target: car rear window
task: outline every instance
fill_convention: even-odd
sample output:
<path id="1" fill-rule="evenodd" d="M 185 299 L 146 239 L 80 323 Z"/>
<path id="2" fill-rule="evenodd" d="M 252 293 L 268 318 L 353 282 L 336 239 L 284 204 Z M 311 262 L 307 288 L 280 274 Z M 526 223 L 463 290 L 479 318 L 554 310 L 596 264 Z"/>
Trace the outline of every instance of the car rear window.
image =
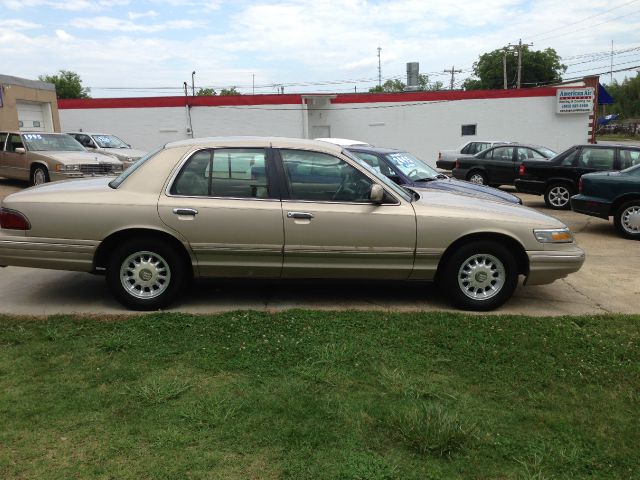
<path id="1" fill-rule="evenodd" d="M 116 189 L 133 173 L 139 168 L 147 161 L 153 157 L 163 149 L 163 147 L 160 147 L 152 151 L 151 151 L 139 159 L 117 177 L 109 183 L 109 186 L 114 189 Z"/>

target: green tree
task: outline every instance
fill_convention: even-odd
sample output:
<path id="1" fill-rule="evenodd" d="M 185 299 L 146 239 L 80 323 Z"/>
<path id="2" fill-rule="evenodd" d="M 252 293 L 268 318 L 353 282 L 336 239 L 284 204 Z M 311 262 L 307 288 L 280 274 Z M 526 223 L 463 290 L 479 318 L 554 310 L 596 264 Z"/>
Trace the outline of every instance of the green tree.
<path id="1" fill-rule="evenodd" d="M 529 87 L 546 84 L 560 82 L 563 74 L 567 69 L 554 49 L 550 48 L 537 51 L 531 50 L 526 46 L 522 46 L 522 72 L 521 83 L 522 87 Z M 504 87 L 503 66 L 504 49 L 498 49 L 491 52 L 480 55 L 479 60 L 472 65 L 475 78 L 467 79 L 463 85 L 466 90 L 481 89 L 500 89 Z M 509 88 L 515 88 L 517 80 L 517 57 L 510 50 L 507 54 L 507 84 Z"/>
<path id="2" fill-rule="evenodd" d="M 228 89 L 224 88 L 220 91 L 220 95 L 222 96 L 235 95 L 240 95 L 242 94 L 238 91 L 237 90 L 235 86 L 232 87 Z"/>
<path id="3" fill-rule="evenodd" d="M 41 81 L 54 84 L 56 89 L 56 94 L 58 99 L 77 98 L 90 98 L 90 88 L 86 88 L 82 86 L 82 81 L 79 75 L 73 71 L 61 70 L 55 75 L 41 75 L 37 78 Z"/>
<path id="4" fill-rule="evenodd" d="M 620 83 L 615 79 L 612 84 L 606 86 L 607 91 L 610 93 L 614 100 L 614 104 L 607 108 L 608 113 L 616 113 L 620 114 L 625 118 L 640 118 L 640 74 L 633 78 L 626 78 Z"/>
<path id="5" fill-rule="evenodd" d="M 199 88 L 197 92 L 196 91 L 196 96 L 216 96 L 217 94 L 215 90 L 211 88 Z"/>
<path id="6" fill-rule="evenodd" d="M 406 84 L 398 79 L 393 80 L 387 80 L 383 85 L 370 88 L 368 93 L 381 93 L 402 92 L 406 91 Z M 441 90 L 443 86 L 442 82 L 437 82 L 429 83 L 429 79 L 427 75 L 420 74 L 418 77 L 418 88 L 412 91 L 432 91 Z"/>

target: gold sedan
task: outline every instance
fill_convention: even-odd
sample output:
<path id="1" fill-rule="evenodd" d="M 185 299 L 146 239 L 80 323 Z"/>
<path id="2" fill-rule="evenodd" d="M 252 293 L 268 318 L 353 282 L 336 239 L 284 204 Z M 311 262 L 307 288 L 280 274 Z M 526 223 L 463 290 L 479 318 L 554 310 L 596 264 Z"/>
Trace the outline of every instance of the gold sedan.
<path id="1" fill-rule="evenodd" d="M 105 273 L 108 285 L 117 299 L 130 309 L 149 310 L 165 307 L 175 300 L 191 277 L 338 278 L 435 281 L 442 285 L 454 304 L 462 309 L 491 310 L 510 298 L 522 274 L 526 284 L 546 284 L 578 270 L 584 262 L 584 252 L 577 247 L 568 228 L 558 220 L 526 207 L 447 192 L 406 190 L 366 167 L 341 147 L 318 141 L 278 138 L 237 137 L 200 139 L 170 143 L 142 158 L 116 179 L 83 179 L 42 185 L 10 195 L 3 200 L 0 215 L 0 264 L 30 267 Z"/>

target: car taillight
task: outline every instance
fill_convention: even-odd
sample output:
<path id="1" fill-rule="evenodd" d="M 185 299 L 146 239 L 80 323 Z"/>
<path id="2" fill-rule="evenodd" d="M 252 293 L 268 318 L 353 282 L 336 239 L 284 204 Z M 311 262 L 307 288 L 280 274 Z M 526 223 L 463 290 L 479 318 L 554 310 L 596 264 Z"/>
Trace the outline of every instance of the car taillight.
<path id="1" fill-rule="evenodd" d="M 581 176 L 579 180 L 579 185 L 578 187 L 579 193 L 583 193 L 583 180 Z"/>
<path id="2" fill-rule="evenodd" d="M 519 176 L 524 176 L 525 174 L 525 165 L 523 164 L 521 164 L 519 168 Z"/>
<path id="3" fill-rule="evenodd" d="M 2 208 L 0 211 L 0 228 L 4 229 L 19 230 L 30 230 L 30 224 L 28 220 L 22 213 L 12 210 Z"/>
<path id="4" fill-rule="evenodd" d="M 458 169 L 460 168 L 460 164 L 459 160 L 456 160 L 455 164 L 455 168 Z"/>

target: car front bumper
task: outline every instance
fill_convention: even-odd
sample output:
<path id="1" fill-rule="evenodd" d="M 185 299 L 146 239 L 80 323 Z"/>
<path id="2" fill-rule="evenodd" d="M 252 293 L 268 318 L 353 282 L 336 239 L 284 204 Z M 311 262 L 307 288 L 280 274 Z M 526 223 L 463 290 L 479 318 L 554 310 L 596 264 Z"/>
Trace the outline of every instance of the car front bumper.
<path id="1" fill-rule="evenodd" d="M 609 219 L 611 207 L 611 202 L 604 202 L 600 199 L 579 194 L 571 197 L 570 201 L 572 210 L 579 213 L 605 219 Z"/>
<path id="2" fill-rule="evenodd" d="M 574 244 L 570 249 L 558 250 L 528 251 L 527 253 L 529 261 L 529 270 L 524 283 L 526 285 L 542 285 L 551 283 L 556 280 L 564 277 L 579 270 L 582 266 L 585 260 L 585 252 Z"/>
<path id="3" fill-rule="evenodd" d="M 531 194 L 540 195 L 544 194 L 546 188 L 546 184 L 544 181 L 515 179 L 514 183 L 517 191 L 521 193 L 526 193 Z"/>

